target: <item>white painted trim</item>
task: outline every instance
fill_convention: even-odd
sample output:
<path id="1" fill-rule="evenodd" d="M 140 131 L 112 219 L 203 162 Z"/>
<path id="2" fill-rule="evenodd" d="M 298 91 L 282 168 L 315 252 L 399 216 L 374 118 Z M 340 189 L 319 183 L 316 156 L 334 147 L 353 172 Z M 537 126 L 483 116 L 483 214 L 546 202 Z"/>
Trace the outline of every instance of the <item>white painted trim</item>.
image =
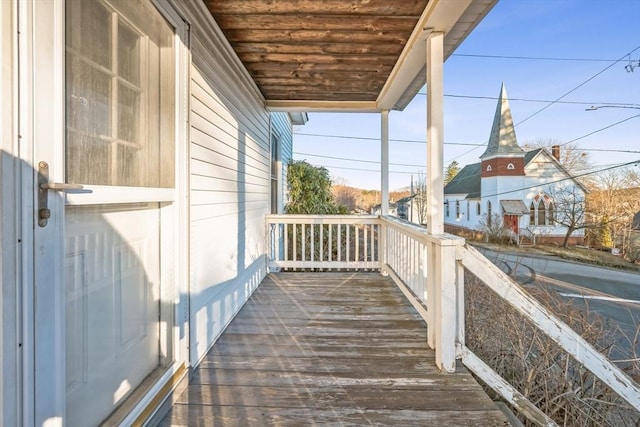
<path id="1" fill-rule="evenodd" d="M 28 276 L 31 280 L 26 284 L 33 293 L 24 295 L 25 317 L 24 327 L 31 341 L 23 340 L 29 363 L 24 366 L 24 383 L 33 382 L 33 390 L 24 398 L 34 400 L 25 402 L 25 423 L 35 425 L 60 426 L 64 425 L 66 380 L 65 375 L 64 339 L 65 321 L 64 311 L 65 303 L 63 273 L 63 246 L 64 242 L 63 199 L 59 193 L 49 191 L 48 201 L 51 217 L 46 227 L 33 226 L 38 211 L 36 205 L 25 206 L 24 223 L 33 227 L 33 240 L 24 240 L 25 247 L 29 247 L 34 254 L 24 266 L 31 270 Z M 38 161 L 46 161 L 49 165 L 51 182 L 64 182 L 64 154 L 61 149 L 64 145 L 64 116 L 65 106 L 64 83 L 65 49 L 64 2 L 42 2 L 34 0 L 22 3 L 25 8 L 20 10 L 25 28 L 21 32 L 27 40 L 21 47 L 21 78 L 26 79 L 19 92 L 26 114 L 25 121 L 21 125 L 21 150 L 30 151 L 30 157 L 25 159 L 30 188 L 25 185 L 23 196 L 24 200 L 36 198 L 38 192 L 34 182 Z M 36 304 L 36 295 L 38 301 L 46 301 L 46 304 Z M 34 402 L 33 407 L 27 408 L 28 403 Z M 31 383 L 24 388 L 30 390 Z"/>
<path id="2" fill-rule="evenodd" d="M 251 92 L 252 96 L 264 103 L 264 98 L 256 84 L 230 44 L 228 40 L 207 8 L 204 1 L 200 0 L 190 0 L 188 5 L 182 5 L 186 0 L 171 0 L 172 3 L 176 4 L 175 8 L 188 8 L 199 13 L 193 17 L 200 19 L 200 30 L 207 32 L 208 41 L 212 42 L 215 46 L 222 50 L 229 61 L 235 78 L 234 83 Z"/>
<path id="3" fill-rule="evenodd" d="M 623 398 L 636 409 L 640 411 L 640 386 L 593 347 L 585 339 L 563 322 L 557 318 L 536 300 L 527 293 L 506 274 L 471 246 L 459 247 L 459 257 L 465 267 L 493 291 L 523 315 L 529 319 L 544 333 Z"/>
<path id="4" fill-rule="evenodd" d="M 398 274 L 389 266 L 385 264 L 385 270 L 400 289 L 403 293 L 407 299 L 425 322 L 428 326 L 428 313 L 426 307 L 419 297 L 416 296 L 407 286 L 402 280 Z"/>
<path id="5" fill-rule="evenodd" d="M 286 214 L 282 215 L 267 215 L 266 218 L 268 224 L 373 224 L 378 224 L 380 217 L 373 215 L 317 215 L 295 214 Z"/>
<path id="6" fill-rule="evenodd" d="M 427 185 L 428 201 L 426 220 L 427 218 L 427 227 L 430 234 L 441 234 L 444 230 L 444 217 L 443 213 L 444 201 L 443 189 L 444 185 L 443 172 L 444 168 L 443 151 L 444 135 L 443 82 L 443 53 L 444 33 L 433 31 L 427 37 L 426 43 L 427 73 L 426 77 L 427 85 L 427 169 Z"/>
<path id="7" fill-rule="evenodd" d="M 435 311 L 436 319 L 433 327 L 436 331 L 435 340 L 435 349 L 436 365 L 442 370 L 452 373 L 456 372 L 456 337 L 459 319 L 457 310 L 458 294 L 458 286 L 464 283 L 462 278 L 459 278 L 456 257 L 457 251 L 455 246 L 435 246 L 437 268 L 429 274 L 435 274 Z M 459 241 L 460 247 L 465 241 Z"/>
<path id="8" fill-rule="evenodd" d="M 135 406 L 122 420 L 119 425 L 120 427 L 132 426 L 137 419 L 149 406 L 157 396 L 161 393 L 163 388 L 168 382 L 172 380 L 174 375 L 182 369 L 186 362 L 175 361 L 149 389 L 141 399 L 137 402 Z M 153 408 L 155 409 L 149 418 L 151 418 L 158 408 Z M 172 387 L 171 392 L 179 384 L 177 383 Z"/>
<path id="9" fill-rule="evenodd" d="M 379 109 L 405 108 L 401 105 L 398 105 L 419 74 L 425 68 L 425 55 L 423 47 L 424 31 L 428 29 L 446 32 L 454 26 L 473 0 L 431 0 L 427 5 L 406 44 L 399 58 L 378 97 L 377 102 Z M 427 55 L 427 67 L 431 66 Z"/>
<path id="10" fill-rule="evenodd" d="M 294 100 L 267 100 L 264 105 L 267 111 L 274 112 L 379 112 L 380 110 L 375 101 L 316 101 Z"/>
<path id="11" fill-rule="evenodd" d="M 175 202 L 177 190 L 173 188 L 155 188 L 133 187 L 127 187 L 92 185 L 85 185 L 84 189 L 66 191 L 66 206 L 127 203 L 166 202 Z"/>
<path id="12" fill-rule="evenodd" d="M 518 409 L 527 419 L 540 426 L 557 426 L 557 424 L 542 411 L 534 405 L 523 395 L 495 372 L 491 367 L 486 364 L 477 356 L 464 346 L 462 353 L 462 360 L 463 364 L 506 400 Z"/>
<path id="13" fill-rule="evenodd" d="M 389 111 L 384 109 L 381 113 L 381 215 L 388 215 L 389 207 Z"/>

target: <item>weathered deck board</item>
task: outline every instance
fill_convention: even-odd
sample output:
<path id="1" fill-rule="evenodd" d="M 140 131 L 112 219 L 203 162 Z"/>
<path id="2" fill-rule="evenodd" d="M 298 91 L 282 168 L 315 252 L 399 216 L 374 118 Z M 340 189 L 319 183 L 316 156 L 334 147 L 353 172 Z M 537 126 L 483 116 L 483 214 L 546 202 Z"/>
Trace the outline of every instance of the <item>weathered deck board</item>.
<path id="1" fill-rule="evenodd" d="M 178 397 L 170 412 L 160 424 L 164 427 L 170 426 L 367 425 L 435 425 L 442 426 L 465 425 L 491 426 L 508 425 L 504 416 L 469 373 L 462 366 L 455 374 L 443 374 L 435 367 L 433 351 L 426 346 L 426 326 L 391 280 L 376 273 L 283 273 L 268 276 L 195 371 L 185 392 Z"/>

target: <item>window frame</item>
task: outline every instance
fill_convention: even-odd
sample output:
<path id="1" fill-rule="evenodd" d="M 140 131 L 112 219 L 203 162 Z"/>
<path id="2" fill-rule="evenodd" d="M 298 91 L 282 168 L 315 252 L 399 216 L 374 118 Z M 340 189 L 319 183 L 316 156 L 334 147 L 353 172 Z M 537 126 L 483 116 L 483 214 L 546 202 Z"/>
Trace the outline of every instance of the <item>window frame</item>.
<path id="1" fill-rule="evenodd" d="M 270 133 L 270 197 L 269 208 L 271 214 L 277 214 L 281 213 L 280 202 L 282 198 L 280 194 L 281 184 L 281 139 L 277 132 L 273 130 Z"/>

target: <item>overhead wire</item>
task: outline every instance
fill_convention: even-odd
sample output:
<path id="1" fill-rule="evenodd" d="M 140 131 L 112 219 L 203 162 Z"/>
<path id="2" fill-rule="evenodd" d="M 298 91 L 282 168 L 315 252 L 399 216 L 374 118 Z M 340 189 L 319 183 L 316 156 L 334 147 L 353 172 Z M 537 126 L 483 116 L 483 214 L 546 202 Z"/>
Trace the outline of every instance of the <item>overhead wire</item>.
<path id="1" fill-rule="evenodd" d="M 549 104 L 533 113 L 513 126 L 517 126 L 527 121 L 538 114 L 555 104 L 565 97 L 574 92 L 612 67 L 618 63 L 624 60 L 639 49 L 640 49 L 640 45 L 621 57 L 617 60 L 604 68 L 575 87 L 562 95 L 555 100 L 549 103 Z"/>
<path id="2" fill-rule="evenodd" d="M 521 56 L 498 55 L 476 54 L 453 53 L 451 56 L 480 58 L 501 59 L 533 60 L 554 61 L 586 62 L 606 62 L 617 61 L 614 59 L 588 58 L 578 58 L 556 57 L 543 57 Z"/>

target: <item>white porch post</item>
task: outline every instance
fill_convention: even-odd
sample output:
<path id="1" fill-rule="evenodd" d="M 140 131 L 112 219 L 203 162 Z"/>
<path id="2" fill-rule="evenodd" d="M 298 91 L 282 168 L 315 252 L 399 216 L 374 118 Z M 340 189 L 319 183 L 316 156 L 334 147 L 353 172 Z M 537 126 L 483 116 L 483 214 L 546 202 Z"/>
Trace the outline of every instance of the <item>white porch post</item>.
<path id="1" fill-rule="evenodd" d="M 431 244 L 429 249 L 427 271 L 428 345 L 435 349 L 436 365 L 442 370 L 455 373 L 456 359 L 456 333 L 458 329 L 457 296 L 458 281 L 456 263 L 456 249 L 448 242 L 440 239 L 435 243 Z M 427 123 L 427 229 L 430 234 L 444 234 L 443 130 L 444 126 L 443 107 L 443 44 L 444 36 L 443 32 L 431 31 L 426 38 Z"/>
<path id="2" fill-rule="evenodd" d="M 389 111 L 384 109 L 381 113 L 381 215 L 388 215 L 389 201 L 389 123 Z"/>
<path id="3" fill-rule="evenodd" d="M 426 43 L 427 57 L 426 77 L 427 89 L 427 193 L 428 197 L 427 222 L 427 229 L 430 234 L 442 234 L 444 230 L 444 217 L 443 212 L 444 204 L 443 185 L 443 129 L 444 125 L 443 108 L 443 45 L 444 33 L 435 31 L 428 34 Z"/>

